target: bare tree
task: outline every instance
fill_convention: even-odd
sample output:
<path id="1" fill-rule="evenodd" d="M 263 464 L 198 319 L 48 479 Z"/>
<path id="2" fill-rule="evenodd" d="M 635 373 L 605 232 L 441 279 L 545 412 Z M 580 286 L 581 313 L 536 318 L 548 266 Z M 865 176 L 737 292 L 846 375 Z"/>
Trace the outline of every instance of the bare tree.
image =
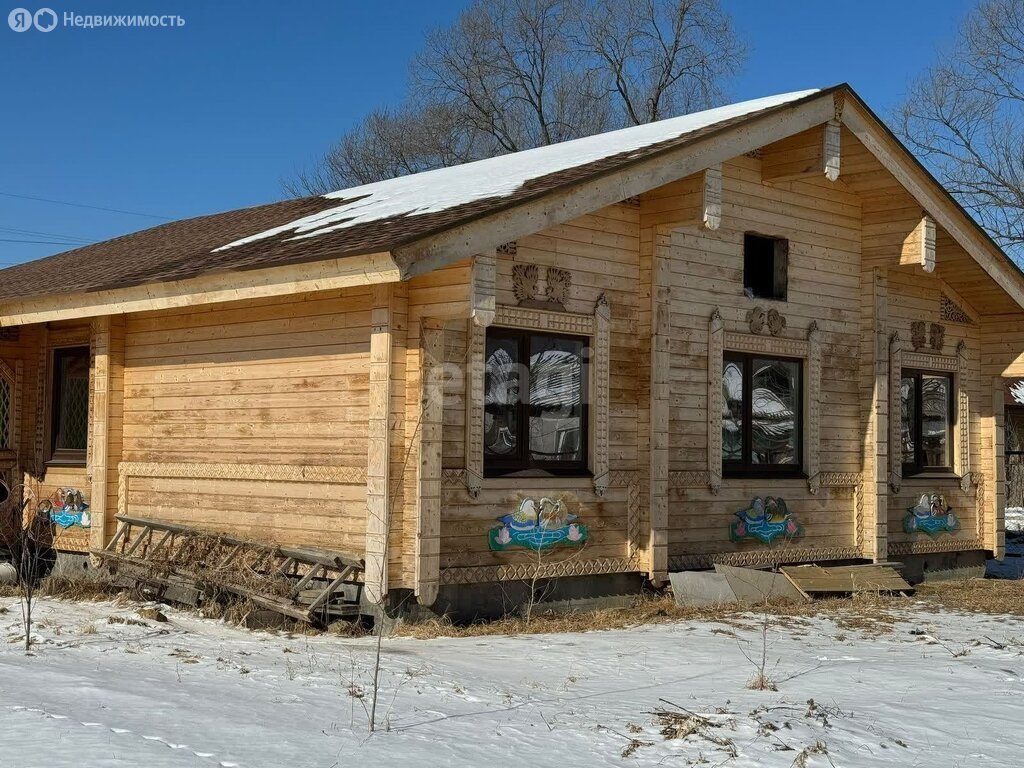
<path id="1" fill-rule="evenodd" d="M 680 0 L 671 4 L 654 0 L 601 0 L 592 7 L 582 3 L 579 20 L 584 50 L 592 54 L 608 72 L 627 124 L 641 124 L 706 108 L 721 100 L 723 78 L 738 73 L 745 57 L 745 48 L 735 35 L 730 20 L 721 10 L 716 0 Z"/>
<path id="2" fill-rule="evenodd" d="M 712 106 L 723 98 L 723 81 L 740 70 L 746 51 L 717 0 L 476 0 L 450 27 L 431 31 L 410 70 L 410 96 L 397 108 L 375 110 L 331 148 L 314 169 L 285 184 L 291 194 L 313 194 L 554 143 Z"/>
<path id="3" fill-rule="evenodd" d="M 895 122 L 897 131 L 996 240 L 1009 250 L 1021 265 L 1024 252 L 1024 5 L 1018 0 L 984 0 L 965 20 L 955 45 L 912 86 Z"/>

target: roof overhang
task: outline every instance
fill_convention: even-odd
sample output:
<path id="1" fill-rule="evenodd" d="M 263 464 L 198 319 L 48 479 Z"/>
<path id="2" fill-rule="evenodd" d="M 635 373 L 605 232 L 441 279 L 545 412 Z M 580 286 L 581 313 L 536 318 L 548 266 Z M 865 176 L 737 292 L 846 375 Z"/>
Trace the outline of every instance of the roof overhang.
<path id="1" fill-rule="evenodd" d="M 389 252 L 383 252 L 301 264 L 213 274 L 178 281 L 156 282 L 110 290 L 44 296 L 6 302 L 0 305 L 0 326 L 8 326 L 192 306 L 397 281 L 401 279 L 400 270 Z"/>

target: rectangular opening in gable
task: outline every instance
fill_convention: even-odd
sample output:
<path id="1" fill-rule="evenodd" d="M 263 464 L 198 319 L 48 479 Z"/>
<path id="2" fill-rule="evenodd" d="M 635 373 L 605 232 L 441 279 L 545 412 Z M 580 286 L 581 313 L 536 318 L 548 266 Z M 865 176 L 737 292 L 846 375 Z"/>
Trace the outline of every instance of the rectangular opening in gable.
<path id="1" fill-rule="evenodd" d="M 769 237 L 748 233 L 744 237 L 744 291 L 748 297 L 785 301 L 787 297 L 788 279 L 788 239 Z"/>

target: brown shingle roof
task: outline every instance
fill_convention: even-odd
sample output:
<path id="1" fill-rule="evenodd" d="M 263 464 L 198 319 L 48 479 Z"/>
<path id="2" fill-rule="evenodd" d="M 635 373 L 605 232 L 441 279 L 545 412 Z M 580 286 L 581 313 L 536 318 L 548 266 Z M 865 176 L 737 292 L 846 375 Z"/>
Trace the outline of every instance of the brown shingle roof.
<path id="1" fill-rule="evenodd" d="M 206 274 L 302 263 L 389 250 L 501 210 L 532 200 L 571 184 L 589 180 L 764 115 L 792 107 L 835 90 L 829 89 L 804 98 L 721 121 L 670 139 L 533 178 L 511 194 L 478 199 L 435 212 L 398 216 L 365 222 L 307 239 L 295 240 L 293 231 L 222 250 L 221 246 L 350 202 L 341 197 L 308 197 L 173 222 L 0 271 L 0 302 L 58 293 L 99 291 L 148 283 L 186 279 Z"/>

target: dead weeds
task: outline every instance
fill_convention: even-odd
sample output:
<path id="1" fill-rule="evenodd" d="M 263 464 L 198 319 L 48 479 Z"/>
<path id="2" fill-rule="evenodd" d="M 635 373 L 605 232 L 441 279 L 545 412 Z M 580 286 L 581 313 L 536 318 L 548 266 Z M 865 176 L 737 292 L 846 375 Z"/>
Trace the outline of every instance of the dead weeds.
<path id="1" fill-rule="evenodd" d="M 919 585 L 915 595 L 918 599 L 937 604 L 946 609 L 985 614 L 1017 616 L 1024 616 L 1024 580 L 979 579 L 960 581 L 940 582 Z"/>

